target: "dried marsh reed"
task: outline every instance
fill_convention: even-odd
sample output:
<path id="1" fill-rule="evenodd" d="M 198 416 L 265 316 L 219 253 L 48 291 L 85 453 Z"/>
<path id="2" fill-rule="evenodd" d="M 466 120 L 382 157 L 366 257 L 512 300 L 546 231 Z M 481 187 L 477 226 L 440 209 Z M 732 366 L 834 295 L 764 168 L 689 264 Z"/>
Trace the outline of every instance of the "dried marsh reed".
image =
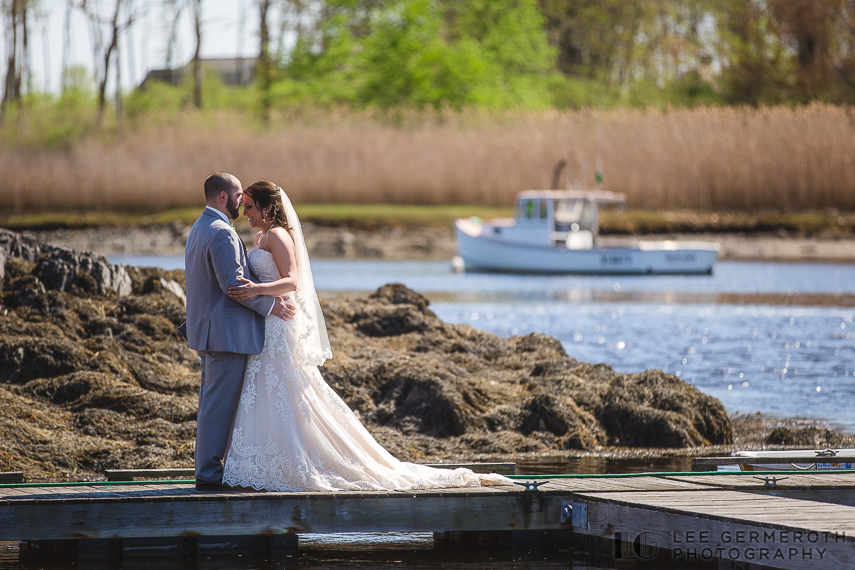
<path id="1" fill-rule="evenodd" d="M 568 163 L 559 185 L 592 185 L 597 167 L 603 167 L 606 189 L 627 193 L 632 209 L 802 210 L 832 207 L 855 211 L 855 109 L 819 104 L 800 108 L 707 108 L 691 110 L 631 110 L 490 114 L 475 112 L 443 116 L 416 116 L 397 121 L 354 114 L 288 120 L 266 129 L 253 128 L 236 113 L 201 119 L 188 114 L 167 124 L 143 125 L 114 136 L 85 139 L 66 151 L 0 146 L 0 197 L 11 212 L 82 210 L 152 210 L 201 204 L 203 179 L 214 170 L 232 171 L 246 184 L 265 178 L 279 183 L 297 203 L 363 203 L 511 205 L 518 190 L 549 187 L 554 164 L 564 158 Z"/>

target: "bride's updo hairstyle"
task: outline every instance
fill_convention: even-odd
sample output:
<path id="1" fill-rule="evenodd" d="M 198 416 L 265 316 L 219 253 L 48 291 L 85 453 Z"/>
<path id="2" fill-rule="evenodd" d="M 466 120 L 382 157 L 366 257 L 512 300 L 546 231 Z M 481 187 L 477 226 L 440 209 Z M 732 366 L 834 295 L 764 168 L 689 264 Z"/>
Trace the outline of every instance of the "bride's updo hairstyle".
<path id="1" fill-rule="evenodd" d="M 268 213 L 262 220 L 266 222 L 272 218 L 273 224 L 286 229 L 290 234 L 292 232 L 287 220 L 280 194 L 280 188 L 275 184 L 269 181 L 263 181 L 255 182 L 244 190 L 244 194 L 250 196 L 261 213 L 270 208 Z"/>

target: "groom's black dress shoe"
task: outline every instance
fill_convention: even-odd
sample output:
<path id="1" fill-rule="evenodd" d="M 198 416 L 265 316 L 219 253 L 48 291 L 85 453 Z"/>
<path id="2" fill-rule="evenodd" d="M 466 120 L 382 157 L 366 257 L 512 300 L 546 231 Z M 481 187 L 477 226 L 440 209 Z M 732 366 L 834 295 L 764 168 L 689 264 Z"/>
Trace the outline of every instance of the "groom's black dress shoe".
<path id="1" fill-rule="evenodd" d="M 197 480 L 195 484 L 195 489 L 198 491 L 207 491 L 224 492 L 233 491 L 234 489 L 229 486 L 219 482 L 214 482 Z"/>

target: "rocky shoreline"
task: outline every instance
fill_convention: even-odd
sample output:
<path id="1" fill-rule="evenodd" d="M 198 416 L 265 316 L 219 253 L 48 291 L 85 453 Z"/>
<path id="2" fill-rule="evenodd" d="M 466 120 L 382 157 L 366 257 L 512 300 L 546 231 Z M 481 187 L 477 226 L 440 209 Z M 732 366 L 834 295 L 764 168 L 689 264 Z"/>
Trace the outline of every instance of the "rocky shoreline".
<path id="1" fill-rule="evenodd" d="M 722 452 L 738 445 L 839 445 L 852 438 L 816 423 L 775 425 L 766 418 L 731 418 L 720 402 L 679 379 L 657 370 L 622 375 L 604 364 L 588 364 L 570 358 L 556 339 L 540 334 L 503 338 L 463 325 L 445 324 L 430 311 L 427 298 L 399 284 L 389 284 L 364 297 L 321 299 L 335 356 L 320 371 L 383 445 L 401 459 L 416 461 L 605 454 L 629 456 Z M 184 317 L 184 271 L 114 266 L 98 254 L 55 247 L 0 229 L 0 332 L 0 401 L 7 412 L 0 417 L 0 471 L 22 470 L 29 480 L 62 480 L 100 477 L 104 469 L 181 467 L 193 464 L 199 360 L 175 330 Z"/>
<path id="2" fill-rule="evenodd" d="M 448 260 L 457 254 L 453 231 L 450 227 L 412 226 L 383 226 L 370 229 L 354 227 L 305 224 L 304 229 L 310 256 L 320 259 Z M 719 260 L 811 261 L 842 262 L 855 262 L 855 237 L 802 237 L 784 233 L 775 234 L 704 233 L 632 236 L 622 235 L 602 235 L 601 242 L 607 245 L 627 245 L 641 240 L 678 240 L 719 242 Z M 150 226 L 123 228 L 105 227 L 97 228 L 44 230 L 24 233 L 30 237 L 53 245 L 98 252 L 105 255 L 116 254 L 182 255 L 189 226 L 176 222 L 168 226 Z M 248 246 L 252 244 L 254 233 L 246 225 L 238 225 L 239 232 Z"/>

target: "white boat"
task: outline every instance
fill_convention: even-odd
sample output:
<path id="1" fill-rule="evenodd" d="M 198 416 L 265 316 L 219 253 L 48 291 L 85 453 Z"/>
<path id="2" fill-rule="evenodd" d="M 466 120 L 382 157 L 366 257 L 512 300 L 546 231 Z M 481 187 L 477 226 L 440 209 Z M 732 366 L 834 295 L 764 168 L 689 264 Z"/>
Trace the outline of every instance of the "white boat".
<path id="1" fill-rule="evenodd" d="M 739 464 L 739 470 L 746 471 L 781 470 L 798 470 L 855 469 L 855 464 L 848 462 L 834 462 L 835 457 L 846 458 L 855 457 L 855 449 L 827 449 L 823 450 L 800 450 L 778 451 L 738 451 L 731 454 L 735 457 L 744 457 L 757 458 L 757 463 Z M 763 457 L 770 457 L 792 459 L 791 463 L 763 463 Z"/>
<path id="2" fill-rule="evenodd" d="M 454 220 L 460 266 L 467 270 L 537 273 L 625 274 L 711 274 L 717 258 L 718 244 L 706 242 L 642 241 L 634 246 L 608 247 L 598 244 L 598 209 L 600 205 L 625 205 L 625 195 L 599 191 L 572 191 L 532 190 L 518 193 L 513 219 L 497 219 L 486 222 L 475 218 Z"/>

